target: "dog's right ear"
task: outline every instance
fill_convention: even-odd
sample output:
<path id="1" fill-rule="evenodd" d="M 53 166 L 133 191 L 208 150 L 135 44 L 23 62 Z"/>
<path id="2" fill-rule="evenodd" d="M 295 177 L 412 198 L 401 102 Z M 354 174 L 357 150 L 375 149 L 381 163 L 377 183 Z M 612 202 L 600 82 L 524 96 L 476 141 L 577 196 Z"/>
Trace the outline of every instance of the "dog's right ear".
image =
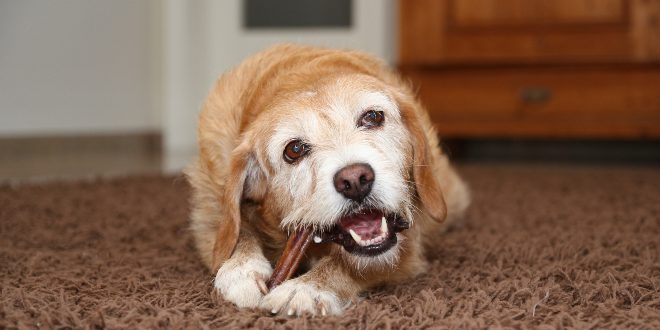
<path id="1" fill-rule="evenodd" d="M 217 215 L 220 217 L 213 252 L 212 266 L 215 271 L 231 256 L 237 244 L 240 231 L 241 217 L 241 202 L 247 199 L 257 201 L 262 198 L 266 190 L 264 177 L 254 154 L 251 150 L 250 143 L 245 141 L 232 151 L 229 165 L 224 184 L 224 190 L 222 195 L 218 201 L 221 205 L 222 214 Z"/>

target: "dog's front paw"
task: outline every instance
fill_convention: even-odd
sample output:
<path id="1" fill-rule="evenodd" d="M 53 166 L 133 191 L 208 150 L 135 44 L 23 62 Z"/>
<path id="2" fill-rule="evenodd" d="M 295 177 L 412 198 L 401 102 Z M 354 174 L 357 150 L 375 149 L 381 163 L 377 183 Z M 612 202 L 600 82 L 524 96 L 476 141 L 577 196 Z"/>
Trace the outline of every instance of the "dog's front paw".
<path id="1" fill-rule="evenodd" d="M 306 282 L 300 279 L 292 279 L 275 288 L 262 299 L 260 307 L 269 311 L 274 314 L 299 315 L 303 313 L 310 313 L 314 315 L 318 313 L 322 315 L 333 314 L 340 314 L 344 307 L 337 295 L 333 292 L 321 289 L 313 283 Z"/>
<path id="2" fill-rule="evenodd" d="M 242 308 L 246 307 L 249 308 L 258 306 L 263 296 L 267 291 L 265 282 L 270 276 L 272 272 L 272 268 L 269 262 L 262 256 L 244 260 L 236 259 L 230 259 L 224 263 L 217 273 L 214 283 L 215 289 L 219 291 L 225 299 L 232 302 Z"/>

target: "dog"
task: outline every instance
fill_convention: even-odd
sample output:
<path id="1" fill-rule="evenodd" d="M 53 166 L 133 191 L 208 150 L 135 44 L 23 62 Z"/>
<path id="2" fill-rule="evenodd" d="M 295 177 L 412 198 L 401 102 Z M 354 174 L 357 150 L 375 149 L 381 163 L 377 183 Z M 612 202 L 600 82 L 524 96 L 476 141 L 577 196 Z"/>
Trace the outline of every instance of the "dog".
<path id="1" fill-rule="evenodd" d="M 264 309 L 274 314 L 339 314 L 367 289 L 413 278 L 426 269 L 425 246 L 436 240 L 444 227 L 460 218 L 469 203 L 469 191 L 439 146 L 438 138 L 427 113 L 415 96 L 410 86 L 380 60 L 365 53 L 286 44 L 273 47 L 254 55 L 220 77 L 208 96 L 199 117 L 198 136 L 199 156 L 185 171 L 193 190 L 191 201 L 191 229 L 203 262 L 215 274 L 214 287 L 224 298 L 240 307 Z M 267 292 L 265 285 L 290 233 L 300 228 L 312 228 L 316 234 L 303 260 L 304 272 Z"/>

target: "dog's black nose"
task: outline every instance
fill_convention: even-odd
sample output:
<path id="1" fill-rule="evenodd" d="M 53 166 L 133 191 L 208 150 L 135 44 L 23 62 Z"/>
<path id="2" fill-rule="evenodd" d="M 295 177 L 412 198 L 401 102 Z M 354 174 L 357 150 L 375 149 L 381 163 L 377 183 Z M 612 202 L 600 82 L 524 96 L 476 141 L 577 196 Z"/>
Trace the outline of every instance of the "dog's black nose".
<path id="1" fill-rule="evenodd" d="M 334 177 L 334 185 L 337 192 L 352 200 L 360 202 L 370 193 L 375 177 L 373 170 L 370 165 L 363 163 L 348 165 L 337 172 Z"/>

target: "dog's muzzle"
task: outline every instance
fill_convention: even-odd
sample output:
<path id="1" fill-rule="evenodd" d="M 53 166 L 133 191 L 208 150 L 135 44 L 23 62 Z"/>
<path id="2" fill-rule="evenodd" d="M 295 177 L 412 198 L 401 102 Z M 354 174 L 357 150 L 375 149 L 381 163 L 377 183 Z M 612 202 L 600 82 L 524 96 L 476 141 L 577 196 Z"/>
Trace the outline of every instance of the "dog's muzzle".
<path id="1" fill-rule="evenodd" d="M 315 235 L 314 240 L 317 243 L 329 241 L 342 245 L 347 252 L 363 256 L 375 256 L 387 251 L 397 244 L 396 233 L 408 228 L 409 224 L 398 215 L 394 214 L 389 215 L 377 209 L 369 209 L 358 212 L 354 212 L 339 219 L 336 224 L 330 231 Z M 366 163 L 355 163 L 338 170 L 333 179 L 335 190 L 346 198 L 361 204 L 370 193 L 375 179 L 375 174 L 371 166 Z"/>
<path id="2" fill-rule="evenodd" d="M 318 243 L 329 241 L 336 243 L 344 247 L 345 250 L 350 253 L 363 256 L 376 256 L 387 251 L 397 244 L 397 233 L 409 228 L 409 223 L 397 214 L 387 215 L 378 210 L 367 210 L 342 217 L 331 230 L 314 236 L 314 242 Z"/>

